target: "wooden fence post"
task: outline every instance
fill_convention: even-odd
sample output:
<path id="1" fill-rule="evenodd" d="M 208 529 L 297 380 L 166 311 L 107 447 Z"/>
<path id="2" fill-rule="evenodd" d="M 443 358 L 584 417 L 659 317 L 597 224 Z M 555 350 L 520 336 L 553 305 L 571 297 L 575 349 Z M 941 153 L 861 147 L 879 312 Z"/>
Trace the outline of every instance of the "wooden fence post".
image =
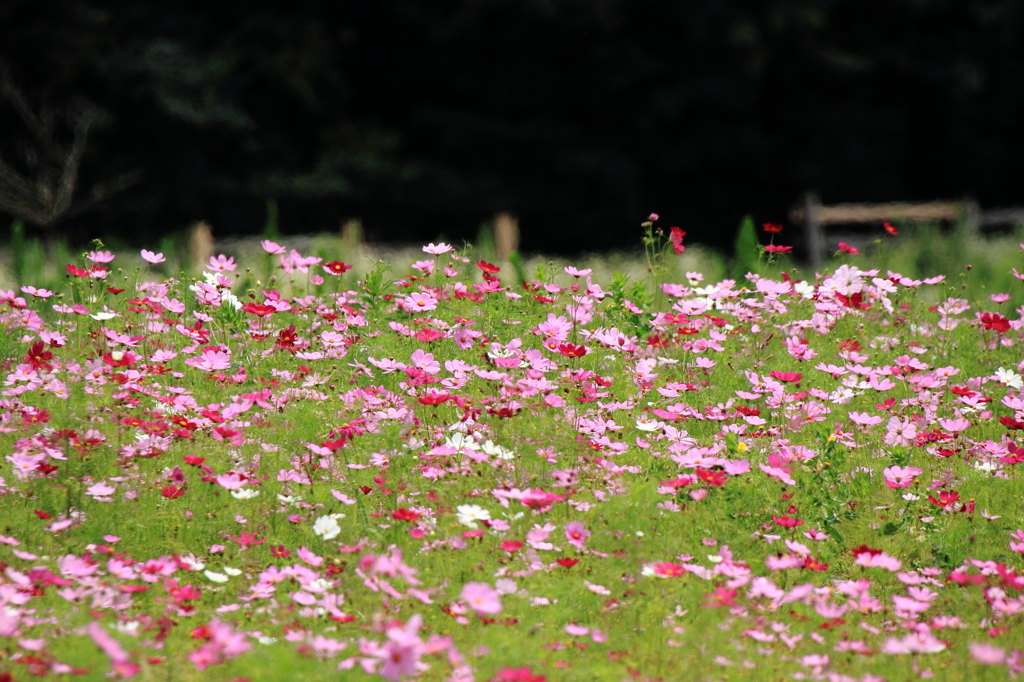
<path id="1" fill-rule="evenodd" d="M 820 212 L 821 204 L 819 196 L 814 191 L 809 191 L 803 197 L 803 217 L 804 239 L 808 252 L 808 257 L 812 267 L 817 271 L 821 269 L 824 263 L 824 253 L 825 247 L 820 218 Z"/>
<path id="2" fill-rule="evenodd" d="M 200 221 L 191 227 L 189 235 L 189 247 L 192 258 L 192 262 L 193 270 L 202 270 L 208 266 L 208 262 L 214 255 L 214 240 L 211 228 L 205 221 Z"/>
<path id="3" fill-rule="evenodd" d="M 498 213 L 494 220 L 494 234 L 496 258 L 499 262 L 507 262 L 511 254 L 519 250 L 519 232 L 517 219 L 508 213 Z"/>

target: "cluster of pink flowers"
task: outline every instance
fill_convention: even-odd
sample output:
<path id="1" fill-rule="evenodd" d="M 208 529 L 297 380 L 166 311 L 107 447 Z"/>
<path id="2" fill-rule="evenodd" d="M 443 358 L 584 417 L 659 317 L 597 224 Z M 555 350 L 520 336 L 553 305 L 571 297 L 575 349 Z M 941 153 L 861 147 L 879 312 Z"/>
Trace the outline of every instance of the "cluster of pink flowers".
<path id="1" fill-rule="evenodd" d="M 846 264 L 812 282 L 756 275 L 704 285 L 700 272 L 661 286 L 664 305 L 619 282 L 606 291 L 587 268 L 566 267 L 542 279 L 511 283 L 496 264 L 463 256 L 446 243 L 427 245 L 407 275 L 383 291 L 351 285 L 350 266 L 263 241 L 266 259 L 290 277 L 265 289 L 236 291 L 235 258 L 217 254 L 199 281 L 138 282 L 129 292 L 111 281 L 112 252 L 94 251 L 67 269 L 67 295 L 29 286 L 0 293 L 0 321 L 11 347 L 0 397 L 0 434 L 6 447 L 0 501 L 12 529 L 0 537 L 0 636 L 11 640 L 11 660 L 43 675 L 76 671 L 47 650 L 55 636 L 86 637 L 104 654 L 114 676 L 132 678 L 178 654 L 200 672 L 278 641 L 302 654 L 398 682 L 441 666 L 450 679 L 544 680 L 541 668 L 591 664 L 569 654 L 599 648 L 608 666 L 622 665 L 636 620 L 621 614 L 657 610 L 668 650 L 698 646 L 686 630 L 695 611 L 717 620 L 727 646 L 706 665 L 756 668 L 761 655 L 800 679 L 879 680 L 856 664 L 880 657 L 927 677 L 960 649 L 966 664 L 1024 672 L 1019 615 L 1024 609 L 1024 577 L 1009 559 L 1024 554 L 1024 531 L 995 523 L 1016 510 L 1024 412 L 1020 319 L 930 290 L 942 277 L 921 280 Z M 499 661 L 487 632 L 542 632 L 544 654 L 523 667 L 513 654 Z M 95 617 L 77 629 L 47 598 Z M 667 248 L 682 255 L 684 231 L 672 227 Z M 138 531 L 134 518 L 152 516 L 161 526 Z M 143 261 L 157 267 L 165 256 L 142 250 Z"/>

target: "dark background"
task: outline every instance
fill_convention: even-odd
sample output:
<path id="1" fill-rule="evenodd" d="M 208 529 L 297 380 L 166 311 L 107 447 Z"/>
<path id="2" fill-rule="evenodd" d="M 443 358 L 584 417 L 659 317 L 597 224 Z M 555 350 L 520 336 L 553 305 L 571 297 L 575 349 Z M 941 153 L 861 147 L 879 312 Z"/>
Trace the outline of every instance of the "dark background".
<path id="1" fill-rule="evenodd" d="M 341 221 L 357 217 L 377 242 L 469 239 L 499 210 L 519 217 L 524 251 L 569 253 L 638 245 L 641 221 L 652 211 L 689 232 L 688 240 L 729 248 L 742 215 L 781 223 L 804 190 L 817 189 L 825 202 L 976 198 L 984 207 L 1021 203 L 1024 149 L 1024 14 L 1017 0 L 928 1 L 924 0 L 376 0 L 369 2 L 112 2 L 5 0 L 0 3 L 0 58 L 28 102 L 60 113 L 94 105 L 105 118 L 89 135 L 75 196 L 87 200 L 94 185 L 138 171 L 137 183 L 86 211 L 50 224 L 52 231 L 80 241 L 102 234 L 143 247 L 199 218 L 209 221 L 217 236 L 260 233 L 270 198 L 278 200 L 283 234 L 337 229 Z M 31 177 L 31 140 L 12 106 L 0 98 L 0 158 Z M 54 135 L 70 145 L 71 127 L 58 116 Z"/>

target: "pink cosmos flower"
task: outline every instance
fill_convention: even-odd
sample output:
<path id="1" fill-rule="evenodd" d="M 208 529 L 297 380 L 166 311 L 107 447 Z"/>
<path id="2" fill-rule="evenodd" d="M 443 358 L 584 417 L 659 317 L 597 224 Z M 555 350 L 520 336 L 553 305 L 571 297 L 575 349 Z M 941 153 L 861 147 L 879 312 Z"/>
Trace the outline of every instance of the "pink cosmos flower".
<path id="1" fill-rule="evenodd" d="M 132 661 L 119 642 L 111 636 L 99 622 L 93 620 L 87 628 L 89 635 L 97 645 L 111 661 L 115 673 L 119 676 L 129 678 L 134 677 L 140 670 L 140 666 Z"/>
<path id="2" fill-rule="evenodd" d="M 437 256 L 453 251 L 453 246 L 443 242 L 436 245 L 432 242 L 427 245 L 422 247 L 422 251 L 429 254 Z"/>
<path id="3" fill-rule="evenodd" d="M 165 262 L 166 259 L 163 253 L 157 253 L 144 249 L 143 249 L 139 252 L 144 260 L 151 264 L 159 264 Z"/>
<path id="4" fill-rule="evenodd" d="M 945 650 L 946 645 L 929 633 L 915 633 L 907 635 L 900 639 L 889 637 L 880 649 L 883 653 L 892 655 L 911 654 L 922 654 L 937 653 Z"/>
<path id="5" fill-rule="evenodd" d="M 499 592 L 486 583 L 478 582 L 469 582 L 463 588 L 459 597 L 472 609 L 479 615 L 496 615 L 502 611 L 502 607 Z"/>
<path id="6" fill-rule="evenodd" d="M 904 467 L 894 466 L 883 469 L 886 486 L 891 489 L 904 488 L 912 485 L 916 477 L 923 473 L 923 470 L 917 467 Z"/>
<path id="7" fill-rule="evenodd" d="M 220 350 L 207 350 L 199 357 L 186 360 L 186 364 L 202 370 L 211 372 L 228 369 L 230 368 L 230 355 Z"/>
<path id="8" fill-rule="evenodd" d="M 1000 665 L 1004 663 L 1006 659 L 1006 653 L 1002 648 L 986 643 L 969 643 L 969 649 L 972 657 L 978 663 L 984 665 Z"/>
<path id="9" fill-rule="evenodd" d="M 270 255 L 278 255 L 287 253 L 287 248 L 276 243 L 276 242 L 269 240 L 262 240 L 261 245 L 264 251 Z"/>
<path id="10" fill-rule="evenodd" d="M 425 352 L 421 349 L 418 349 L 411 354 L 413 366 L 429 374 L 436 374 L 440 372 L 441 367 L 440 362 L 435 360 L 433 354 Z"/>
<path id="11" fill-rule="evenodd" d="M 897 417 L 891 417 L 887 425 L 887 432 L 883 437 L 884 442 L 889 445 L 909 446 L 913 444 L 917 433 L 917 428 L 915 424 L 908 419 L 901 419 Z"/>
<path id="12" fill-rule="evenodd" d="M 396 682 L 404 678 L 415 676 L 419 672 L 421 655 L 425 652 L 425 646 L 418 633 L 422 623 L 422 616 L 414 614 L 405 626 L 387 628 L 387 641 L 373 654 L 383 660 L 383 665 L 377 672 L 381 677 Z"/>
<path id="13" fill-rule="evenodd" d="M 213 618 L 205 627 L 208 639 L 204 645 L 187 656 L 201 672 L 211 665 L 222 663 L 226 659 L 233 658 L 250 649 L 251 645 L 246 640 L 244 633 L 234 632 L 229 625 Z"/>
<path id="14" fill-rule="evenodd" d="M 574 521 L 567 524 L 564 529 L 566 538 L 570 544 L 580 550 L 584 549 L 587 538 L 591 535 L 591 531 L 587 530 L 582 522 Z"/>
<path id="15" fill-rule="evenodd" d="M 101 264 L 113 261 L 115 257 L 113 253 L 109 251 L 91 251 L 87 254 L 86 258 L 92 262 Z"/>
<path id="16" fill-rule="evenodd" d="M 227 257 L 221 253 L 220 255 L 210 258 L 208 265 L 212 272 L 220 272 L 233 271 L 237 268 L 233 257 Z"/>
<path id="17" fill-rule="evenodd" d="M 241 489 L 247 483 L 247 479 L 239 474 L 234 472 L 229 472 L 229 473 L 218 475 L 215 479 L 217 484 L 230 491 Z"/>
<path id="18" fill-rule="evenodd" d="M 1024 554 L 1024 530 L 1018 529 L 1016 532 L 1011 534 L 1011 538 L 1020 542 L 1015 542 L 1011 541 L 1009 544 L 1011 551 L 1022 554 Z"/>
<path id="19" fill-rule="evenodd" d="M 418 292 L 414 292 L 401 301 L 400 307 L 409 312 L 426 312 L 436 310 L 438 302 L 438 300 L 429 295 Z"/>
<path id="20" fill-rule="evenodd" d="M 902 562 L 895 558 L 884 553 L 863 552 L 856 555 L 855 560 L 855 565 L 866 567 L 877 567 L 892 572 L 898 571 L 902 566 Z"/>

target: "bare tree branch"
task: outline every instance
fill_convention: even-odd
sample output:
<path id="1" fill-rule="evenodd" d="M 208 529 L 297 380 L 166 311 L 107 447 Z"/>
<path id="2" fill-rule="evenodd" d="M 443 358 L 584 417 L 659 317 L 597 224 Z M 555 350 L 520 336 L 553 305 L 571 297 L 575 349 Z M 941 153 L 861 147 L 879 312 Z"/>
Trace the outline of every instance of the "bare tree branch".
<path id="1" fill-rule="evenodd" d="M 62 220 L 89 210 L 114 195 L 137 183 L 142 178 L 139 170 L 125 173 L 93 186 L 88 198 L 76 200 L 75 193 L 78 188 L 79 170 L 87 147 L 89 132 L 104 117 L 99 109 L 85 102 L 66 108 L 63 112 L 43 103 L 35 109 L 14 82 L 8 67 L 0 61 L 0 96 L 10 103 L 32 137 L 31 142 L 25 142 L 22 154 L 25 161 L 26 170 L 20 170 L 0 157 L 0 209 L 26 222 L 38 225 L 49 231 Z M 62 122 L 72 131 L 70 146 L 60 141 Z"/>

